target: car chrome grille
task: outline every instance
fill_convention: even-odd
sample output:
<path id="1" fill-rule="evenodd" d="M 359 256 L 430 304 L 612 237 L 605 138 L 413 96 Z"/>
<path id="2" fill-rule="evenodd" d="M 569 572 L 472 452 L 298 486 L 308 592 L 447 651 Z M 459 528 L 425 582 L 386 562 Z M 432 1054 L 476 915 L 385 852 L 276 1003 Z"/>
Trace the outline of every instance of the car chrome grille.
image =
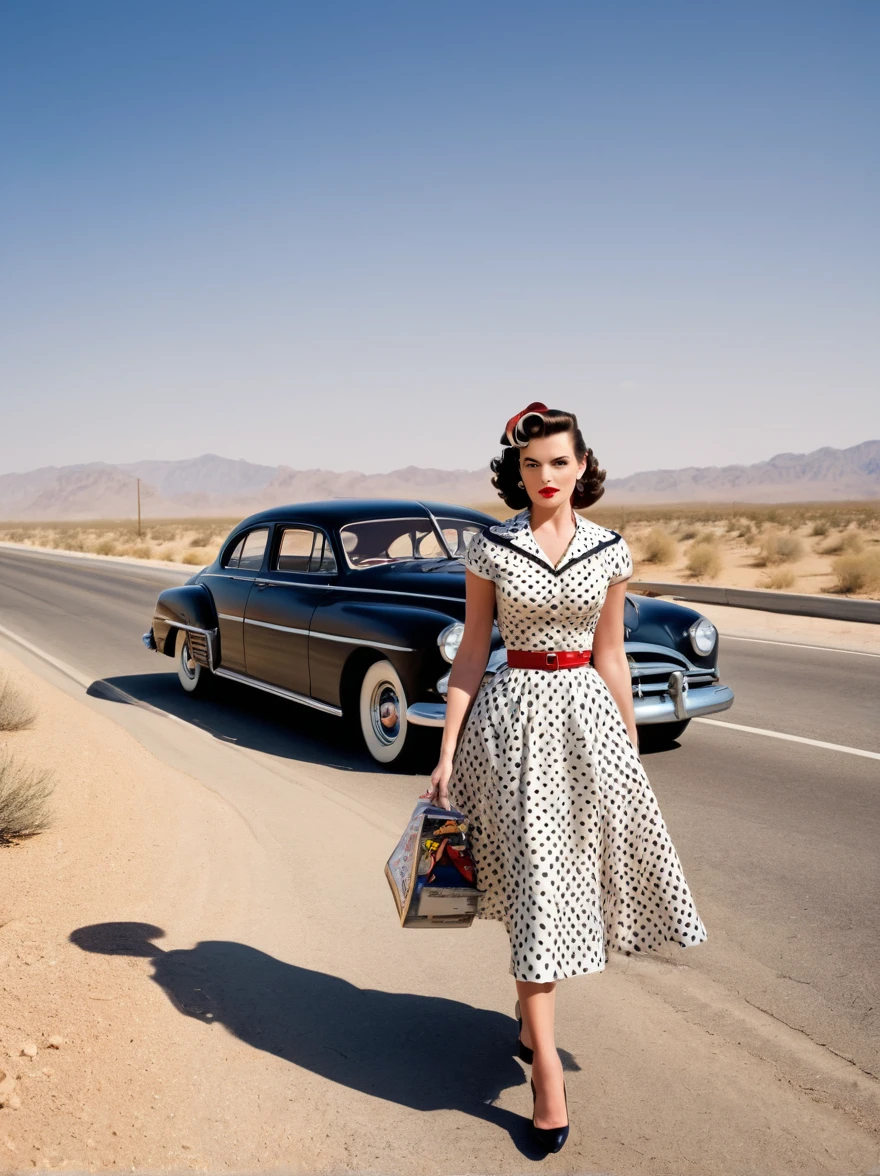
<path id="1" fill-rule="evenodd" d="M 699 669 L 688 669 L 684 659 L 678 660 L 674 651 L 670 651 L 668 659 L 660 660 L 655 655 L 645 654 L 628 654 L 628 659 L 634 696 L 641 697 L 648 694 L 663 693 L 667 691 L 671 673 L 681 672 L 688 688 L 712 684 L 717 681 L 717 675 L 713 670 Z"/>

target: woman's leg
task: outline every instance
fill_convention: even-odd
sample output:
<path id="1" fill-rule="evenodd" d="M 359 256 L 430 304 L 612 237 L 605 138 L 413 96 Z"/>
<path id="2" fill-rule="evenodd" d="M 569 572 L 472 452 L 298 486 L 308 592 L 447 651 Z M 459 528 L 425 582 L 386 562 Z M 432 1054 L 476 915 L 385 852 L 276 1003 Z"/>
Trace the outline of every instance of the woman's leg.
<path id="1" fill-rule="evenodd" d="M 523 1024 L 521 1036 L 524 1044 L 534 1050 L 532 1073 L 536 1091 L 535 1125 L 540 1128 L 562 1127 L 568 1122 L 564 1091 L 563 1069 L 555 1043 L 555 982 L 545 983 L 524 982 L 517 980 L 516 984 Z"/>

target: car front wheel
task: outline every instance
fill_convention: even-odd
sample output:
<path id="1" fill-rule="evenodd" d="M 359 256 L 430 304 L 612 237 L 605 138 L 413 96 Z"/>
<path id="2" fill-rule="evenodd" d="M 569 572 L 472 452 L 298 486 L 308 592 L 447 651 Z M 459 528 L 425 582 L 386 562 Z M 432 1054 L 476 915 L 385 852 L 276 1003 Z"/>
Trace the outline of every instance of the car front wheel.
<path id="1" fill-rule="evenodd" d="M 389 661 L 383 660 L 373 663 L 368 667 L 361 682 L 359 701 L 360 728 L 366 748 L 374 760 L 383 765 L 402 762 L 405 752 L 409 752 L 416 733 L 410 727 L 406 719 L 407 701 L 404 689 L 397 672 Z"/>
<path id="2" fill-rule="evenodd" d="M 639 738 L 640 746 L 646 750 L 668 748 L 679 740 L 688 726 L 691 720 L 687 719 L 682 721 L 648 725 L 639 729 Z"/>
<path id="3" fill-rule="evenodd" d="M 185 630 L 178 630 L 175 639 L 175 659 L 179 681 L 186 692 L 193 695 L 201 696 L 207 693 L 210 681 L 210 671 L 196 662 L 193 658 L 188 635 Z"/>

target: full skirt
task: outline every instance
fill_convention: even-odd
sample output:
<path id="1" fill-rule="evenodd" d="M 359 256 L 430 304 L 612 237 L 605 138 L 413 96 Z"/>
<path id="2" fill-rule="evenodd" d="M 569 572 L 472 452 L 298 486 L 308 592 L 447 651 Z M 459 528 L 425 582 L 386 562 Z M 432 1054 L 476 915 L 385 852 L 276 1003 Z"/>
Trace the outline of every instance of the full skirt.
<path id="1" fill-rule="evenodd" d="M 510 973 L 520 981 L 546 982 L 604 970 L 608 949 L 632 956 L 671 942 L 687 948 L 708 938 L 656 799 L 615 702 L 599 674 L 591 665 L 558 671 L 505 669 L 481 686 L 457 747 L 449 789 L 450 802 L 469 817 L 478 886 L 485 891 L 477 917 L 502 921 L 510 937 Z"/>

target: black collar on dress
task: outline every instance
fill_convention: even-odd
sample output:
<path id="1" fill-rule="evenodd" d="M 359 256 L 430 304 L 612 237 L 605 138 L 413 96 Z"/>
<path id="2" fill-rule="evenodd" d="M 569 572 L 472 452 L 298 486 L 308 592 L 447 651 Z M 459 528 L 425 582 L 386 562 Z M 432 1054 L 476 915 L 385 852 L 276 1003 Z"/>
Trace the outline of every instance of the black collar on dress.
<path id="1" fill-rule="evenodd" d="M 600 551 L 621 541 L 622 537 L 619 533 L 605 529 L 612 537 L 591 547 L 587 550 L 575 555 L 560 567 L 554 568 L 546 558 L 531 531 L 528 507 L 512 519 L 500 534 L 498 524 L 490 524 L 483 528 L 482 533 L 488 540 L 515 551 L 536 563 L 557 577 L 575 564 L 594 555 Z M 590 524 L 580 516 L 576 516 L 577 528 L 573 541 L 577 542 L 580 537 L 585 537 Z"/>

